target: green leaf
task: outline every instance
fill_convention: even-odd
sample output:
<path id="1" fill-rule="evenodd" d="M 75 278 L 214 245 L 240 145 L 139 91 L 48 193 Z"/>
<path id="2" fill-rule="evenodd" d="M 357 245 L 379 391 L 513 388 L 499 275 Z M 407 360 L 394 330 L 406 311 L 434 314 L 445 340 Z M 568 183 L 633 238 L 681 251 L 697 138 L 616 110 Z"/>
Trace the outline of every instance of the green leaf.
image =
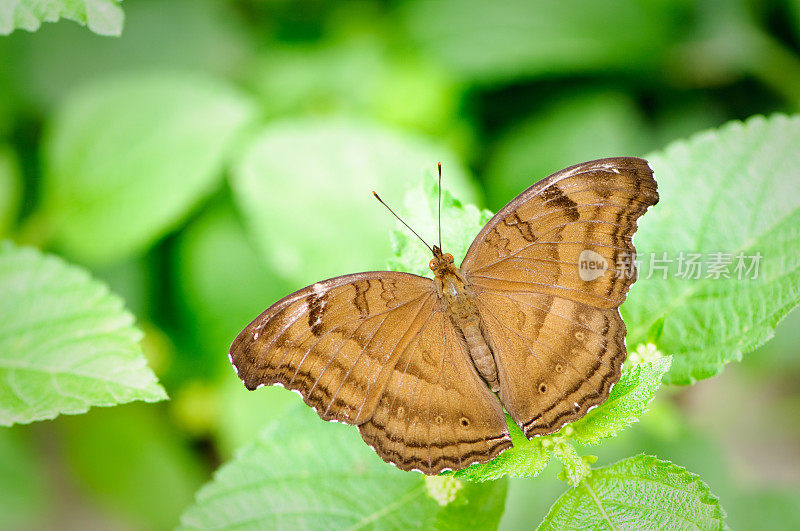
<path id="1" fill-rule="evenodd" d="M 672 368 L 665 378 L 668 383 L 686 384 L 717 374 L 729 360 L 737 360 L 772 337 L 775 326 L 800 300 L 800 239 L 796 236 L 800 219 L 800 195 L 797 190 L 800 161 L 800 116 L 775 115 L 769 118 L 755 117 L 745 122 L 732 122 L 718 129 L 704 132 L 648 156 L 659 186 L 660 202 L 641 222 L 636 241 L 641 267 L 639 277 L 622 309 L 629 327 L 628 340 L 633 344 L 645 342 L 652 327 L 663 326 L 657 348 L 673 355 Z M 703 265 L 698 280 L 677 275 L 681 252 L 686 260 L 692 252 L 701 256 L 697 261 Z M 731 278 L 716 278 L 710 265 L 717 261 Z M 737 270 L 740 261 L 745 268 L 758 265 L 758 271 Z M 669 267 L 666 271 L 655 269 L 663 264 Z M 666 263 L 649 262 L 666 257 Z M 721 262 L 716 253 L 723 253 Z"/>
<path id="2" fill-rule="evenodd" d="M 45 212 L 52 218 L 58 241 L 71 253 L 91 262 L 114 261 L 145 249 L 162 235 L 177 225 L 201 199 L 220 184 L 222 167 L 234 140 L 251 118 L 254 110 L 250 102 L 226 84 L 206 77 L 151 74 L 114 78 L 86 86 L 65 102 L 49 127 L 44 146 L 46 169 L 44 184 Z"/>
<path id="3" fill-rule="evenodd" d="M 403 472 L 384 463 L 360 438 L 355 427 L 323 422 L 307 406 L 298 406 L 265 428 L 256 440 L 236 453 L 235 457 L 215 474 L 214 480 L 199 491 L 195 505 L 187 510 L 180 519 L 185 529 L 256 528 L 351 528 L 368 527 L 406 529 L 410 527 L 427 527 L 449 529 L 467 522 L 475 529 L 495 529 L 502 514 L 506 491 L 506 482 L 478 483 L 463 482 L 451 477 L 427 478 L 415 472 Z"/>
<path id="4" fill-rule="evenodd" d="M 473 185 L 453 156 L 443 149 L 424 140 L 367 123 L 336 118 L 318 119 L 289 119 L 273 123 L 261 131 L 234 168 L 232 180 L 236 200 L 244 216 L 247 227 L 263 258 L 280 274 L 296 283 L 297 287 L 337 275 L 382 268 L 390 252 L 390 233 L 395 220 L 369 193 L 376 190 L 391 205 L 397 205 L 404 191 L 427 169 L 434 170 L 438 161 L 442 161 L 446 183 L 464 197 L 474 199 Z M 429 240 L 435 240 L 436 224 L 414 228 Z"/>
<path id="5" fill-rule="evenodd" d="M 591 91 L 568 95 L 563 95 L 554 101 L 543 103 L 543 110 L 528 117 L 504 133 L 493 147 L 486 173 L 486 183 L 490 204 L 494 207 L 500 208 L 536 181 L 571 164 L 609 156 L 641 153 L 652 146 L 646 133 L 647 128 L 632 98 L 625 93 L 606 91 Z"/>
<path id="6" fill-rule="evenodd" d="M 661 383 L 662 376 L 670 369 L 671 356 L 659 357 L 652 361 L 636 365 L 624 371 L 619 381 L 614 386 L 607 400 L 580 419 L 570 424 L 568 437 L 582 444 L 589 445 L 599 444 L 602 439 L 614 436 L 637 420 L 646 410 L 647 406 L 653 399 Z"/>
<path id="7" fill-rule="evenodd" d="M 456 478 L 475 481 L 482 481 L 493 480 L 504 477 L 534 477 L 540 474 L 548 464 L 550 457 L 550 445 L 544 442 L 548 438 L 536 438 L 528 440 L 517 425 L 507 415 L 507 422 L 513 446 L 506 450 L 493 460 L 482 464 L 475 464 L 451 474 Z"/>
<path id="8" fill-rule="evenodd" d="M 0 244 L 0 426 L 53 418 L 59 414 L 85 413 L 91 406 L 108 406 L 136 400 L 155 401 L 165 399 L 166 395 L 149 368 L 138 344 L 142 332 L 133 326 L 133 316 L 124 310 L 122 301 L 109 293 L 105 285 L 93 280 L 84 270 L 67 264 L 55 256 L 41 254 L 34 249 L 16 247 L 8 241 Z"/>
<path id="9" fill-rule="evenodd" d="M 538 476 L 546 467 L 550 460 L 550 452 L 541 446 L 541 440 L 515 442 L 513 447 L 505 451 L 493 460 L 483 464 L 475 464 L 453 474 L 456 478 L 474 481 L 489 481 L 506 477 L 529 478 Z"/>
<path id="10" fill-rule="evenodd" d="M 625 0 L 609 0 L 602 2 L 587 0 L 527 2 L 523 0 L 508 0 L 500 2 L 485 2 L 478 0 L 417 0 L 406 5 L 400 14 L 410 42 L 465 78 L 485 82 L 494 82 L 526 76 L 593 71 L 624 70 L 652 66 L 680 26 L 680 11 L 660 2 L 633 3 Z"/>
<path id="11" fill-rule="evenodd" d="M 121 35 L 124 18 L 124 13 L 118 4 L 122 0 L 8 0 L 0 4 L 0 35 L 8 35 L 16 29 L 23 29 L 29 31 L 34 31 L 38 30 L 42 22 L 55 22 L 62 18 L 70 19 L 82 25 L 86 25 L 95 33 L 108 36 L 117 36 Z"/>
<path id="12" fill-rule="evenodd" d="M 6 145 L 0 144 L 0 236 L 4 235 L 16 220 L 22 197 L 22 181 L 17 158 L 13 150 Z"/>
<path id="13" fill-rule="evenodd" d="M 674 464 L 650 456 L 642 455 L 629 458 L 607 467 L 594 470 L 579 486 L 571 488 L 557 500 L 539 527 L 540 530 L 573 529 L 578 521 L 583 528 L 600 529 L 724 529 L 725 514 L 709 487 L 697 476 Z"/>

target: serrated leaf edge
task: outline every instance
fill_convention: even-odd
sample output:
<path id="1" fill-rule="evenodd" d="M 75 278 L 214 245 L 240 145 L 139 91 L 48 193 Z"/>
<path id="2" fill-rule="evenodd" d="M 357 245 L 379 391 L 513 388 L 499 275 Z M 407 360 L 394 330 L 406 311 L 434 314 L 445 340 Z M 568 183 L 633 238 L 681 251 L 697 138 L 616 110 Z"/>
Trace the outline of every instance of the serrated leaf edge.
<path id="1" fill-rule="evenodd" d="M 50 253 L 44 253 L 33 247 L 17 245 L 10 240 L 0 240 L 0 253 L 13 252 L 33 257 L 45 263 L 54 264 L 58 267 L 69 269 L 75 273 L 76 277 L 90 285 L 96 289 L 96 296 L 98 300 L 106 300 L 110 308 L 119 311 L 120 322 L 119 327 L 130 327 L 130 340 L 141 355 L 130 361 L 131 370 L 147 369 L 148 378 L 143 387 L 136 387 L 115 381 L 114 384 L 136 390 L 143 390 L 152 385 L 154 393 L 146 397 L 125 399 L 120 401 L 106 400 L 96 402 L 87 402 L 81 398 L 85 405 L 65 409 L 36 416 L 29 419 L 15 419 L 7 424 L 0 420 L 0 426 L 10 426 L 16 424 L 24 425 L 43 420 L 51 420 L 61 415 L 83 414 L 93 407 L 107 407 L 124 404 L 136 401 L 151 403 L 169 399 L 165 390 L 149 367 L 139 344 L 144 334 L 141 329 L 137 327 L 135 317 L 125 306 L 124 299 L 112 292 L 107 284 L 93 277 L 86 268 L 69 262 L 58 256 Z M 107 384 L 108 380 L 100 378 L 92 378 Z M 116 331 L 123 331 L 123 328 L 117 328 Z M 87 374 L 86 378 L 92 377 Z"/>
<path id="2" fill-rule="evenodd" d="M 731 120 L 720 126 L 695 133 L 686 138 L 673 141 L 663 148 L 649 153 L 643 157 L 647 159 L 656 158 L 671 159 L 678 151 L 691 149 L 695 146 L 731 133 L 744 131 L 752 127 L 765 126 L 772 124 L 783 125 L 793 122 L 800 122 L 800 115 L 790 115 L 783 113 L 772 113 L 768 115 L 755 115 L 743 120 Z M 664 375 L 664 383 L 676 385 L 692 385 L 700 380 L 708 378 L 720 373 L 729 362 L 741 360 L 744 354 L 751 352 L 762 345 L 775 334 L 767 334 L 762 340 L 745 349 L 735 348 L 726 359 L 713 361 L 702 367 L 694 367 L 683 377 L 676 377 L 670 372 Z M 670 303 L 668 308 L 662 309 L 661 313 L 644 328 L 644 324 L 638 326 L 629 331 L 628 336 L 646 337 L 650 327 L 659 319 L 664 317 L 669 307 L 677 307 L 702 286 L 705 282 L 697 282 L 694 287 L 683 292 L 679 298 Z M 774 319 L 764 319 L 761 323 L 772 322 L 775 328 L 797 304 L 787 309 L 786 306 L 773 312 Z M 745 247 L 736 251 L 744 251 L 752 244 L 747 242 Z"/>
<path id="3" fill-rule="evenodd" d="M 721 504 L 719 498 L 712 493 L 710 487 L 702 480 L 698 474 L 689 471 L 684 467 L 669 461 L 663 460 L 655 456 L 641 453 L 634 456 L 623 459 L 604 467 L 595 469 L 582 483 L 569 489 L 556 499 L 545 517 L 536 529 L 541 529 L 561 500 L 570 493 L 578 489 L 586 488 L 587 492 L 612 528 L 613 524 L 609 519 L 599 499 L 587 483 L 591 482 L 595 474 L 626 462 L 636 460 L 653 468 L 660 468 L 670 475 L 680 475 L 688 477 L 691 481 L 687 485 L 687 491 L 691 485 L 698 491 L 698 500 L 704 505 L 713 507 L 719 511 L 719 518 L 723 529 L 727 529 L 724 519 L 728 516 Z M 674 486 L 661 482 L 656 482 L 674 489 Z M 623 480 L 628 476 L 617 476 Z M 612 474 L 606 477 L 617 477 Z M 645 478 L 636 478 L 643 480 Z"/>

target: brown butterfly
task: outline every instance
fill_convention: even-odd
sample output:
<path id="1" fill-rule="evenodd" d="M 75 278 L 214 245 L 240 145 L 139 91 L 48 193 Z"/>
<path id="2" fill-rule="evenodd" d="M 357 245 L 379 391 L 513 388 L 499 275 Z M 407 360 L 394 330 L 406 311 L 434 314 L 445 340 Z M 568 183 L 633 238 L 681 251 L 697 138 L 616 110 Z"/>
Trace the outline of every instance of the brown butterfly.
<path id="1" fill-rule="evenodd" d="M 500 210 L 475 237 L 459 269 L 451 255 L 434 246 L 430 264 L 435 280 L 401 272 L 379 271 L 350 274 L 318 282 L 279 300 L 250 323 L 235 339 L 230 350 L 231 361 L 248 389 L 274 384 L 297 390 L 322 419 L 357 425 L 364 441 L 384 459 L 402 469 L 432 474 L 490 460 L 512 445 L 503 406 L 528 438 L 553 432 L 605 401 L 626 357 L 625 327 L 618 310 L 635 278 L 635 269 L 622 270 L 618 264 L 631 264 L 635 251 L 632 241 L 639 216 L 658 201 L 657 186 L 646 160 L 622 157 L 596 160 L 566 168 L 533 185 Z"/>

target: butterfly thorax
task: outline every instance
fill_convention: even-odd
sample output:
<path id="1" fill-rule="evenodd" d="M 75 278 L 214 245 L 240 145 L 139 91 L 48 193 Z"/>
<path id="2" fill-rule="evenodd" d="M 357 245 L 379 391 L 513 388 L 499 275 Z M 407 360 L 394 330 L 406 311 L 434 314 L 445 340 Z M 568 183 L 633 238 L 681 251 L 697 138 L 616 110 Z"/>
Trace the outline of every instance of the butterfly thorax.
<path id="1" fill-rule="evenodd" d="M 459 334 L 463 338 L 473 363 L 478 372 L 494 392 L 499 389 L 499 384 L 496 365 L 488 342 L 484 335 L 475 296 L 459 268 L 454 265 L 453 257 L 448 253 L 442 254 L 438 246 L 433 246 L 434 257 L 429 264 L 434 273 L 437 290 L 442 308 L 448 315 Z"/>

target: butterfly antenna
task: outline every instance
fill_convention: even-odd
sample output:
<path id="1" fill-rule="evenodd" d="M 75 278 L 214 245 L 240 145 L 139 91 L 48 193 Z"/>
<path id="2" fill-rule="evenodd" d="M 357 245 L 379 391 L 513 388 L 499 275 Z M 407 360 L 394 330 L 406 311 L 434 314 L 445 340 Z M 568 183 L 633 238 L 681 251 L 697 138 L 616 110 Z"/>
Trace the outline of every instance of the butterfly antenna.
<path id="1" fill-rule="evenodd" d="M 399 216 L 383 201 L 375 191 L 372 191 L 372 193 L 377 200 L 385 207 L 404 225 L 420 240 L 433 254 L 433 250 L 422 237 L 418 234 Z"/>
<path id="2" fill-rule="evenodd" d="M 438 230 L 439 248 L 442 249 L 441 234 L 441 214 L 442 194 L 441 185 L 442 177 L 441 166 L 441 162 L 438 162 Z"/>

